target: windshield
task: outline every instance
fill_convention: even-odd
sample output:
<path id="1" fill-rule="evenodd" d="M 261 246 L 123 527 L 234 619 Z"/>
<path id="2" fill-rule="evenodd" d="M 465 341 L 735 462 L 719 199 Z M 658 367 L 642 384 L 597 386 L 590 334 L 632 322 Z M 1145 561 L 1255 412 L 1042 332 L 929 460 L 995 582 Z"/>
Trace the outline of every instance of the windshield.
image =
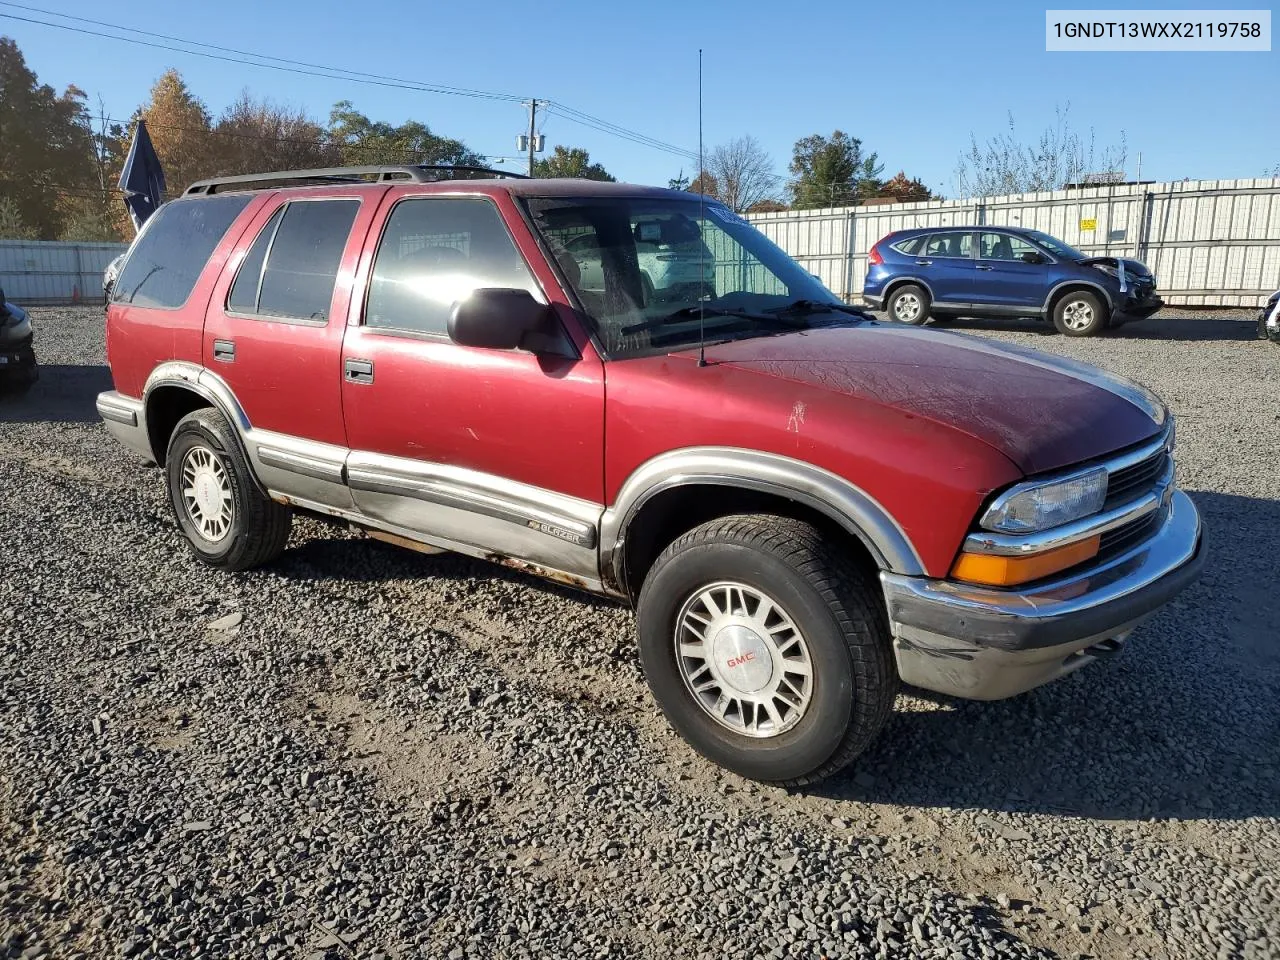
<path id="1" fill-rule="evenodd" d="M 1027 231 L 1027 235 L 1032 238 L 1057 256 L 1074 260 L 1085 260 L 1087 256 L 1053 237 L 1047 234 L 1037 231 Z"/>
<path id="2" fill-rule="evenodd" d="M 611 360 L 637 357 L 698 344 L 700 314 L 705 315 L 706 340 L 713 341 L 768 335 L 849 317 L 837 312 L 843 305 L 825 287 L 752 226 L 720 204 L 680 198 L 532 197 L 527 203 L 534 221 L 594 324 L 597 339 Z M 800 300 L 834 305 L 831 312 L 810 307 L 803 318 L 780 320 L 777 312 Z"/>

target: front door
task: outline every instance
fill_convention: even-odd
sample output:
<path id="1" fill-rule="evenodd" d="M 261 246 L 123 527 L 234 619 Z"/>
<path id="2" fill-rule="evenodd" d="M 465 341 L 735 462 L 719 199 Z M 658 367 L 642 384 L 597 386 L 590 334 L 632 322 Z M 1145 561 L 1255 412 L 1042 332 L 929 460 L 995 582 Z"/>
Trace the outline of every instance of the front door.
<path id="1" fill-rule="evenodd" d="M 984 232 L 979 236 L 979 251 L 976 266 L 977 273 L 976 300 L 981 303 L 1015 310 L 1025 308 L 1030 312 L 1036 312 L 1043 306 L 1048 289 L 1048 262 L 1029 262 L 1027 258 L 1048 260 L 1043 254 L 1027 241 L 1012 234 Z"/>
<path id="2" fill-rule="evenodd" d="M 924 248 L 915 262 L 923 267 L 923 275 L 930 285 L 933 302 L 938 305 L 965 304 L 972 301 L 974 288 L 974 262 L 972 254 L 972 233 L 965 231 L 946 231 L 929 236 Z"/>
<path id="3" fill-rule="evenodd" d="M 261 207 L 246 235 L 255 239 L 239 263 L 232 262 L 214 290 L 204 324 L 204 367 L 225 384 L 243 412 L 246 446 L 256 472 L 268 490 L 308 504 L 349 509 L 353 505 L 342 475 L 347 449 L 341 402 L 340 352 L 351 288 L 362 242 L 377 204 L 378 193 L 309 199 L 277 195 Z"/>
<path id="4" fill-rule="evenodd" d="M 582 355 L 575 359 L 541 356 L 522 350 L 492 350 L 459 346 L 448 338 L 446 326 L 453 305 L 477 288 L 522 288 L 563 310 L 561 321 L 572 324 L 565 298 L 509 197 L 427 195 L 410 187 L 396 187 L 373 228 L 381 234 L 374 257 L 361 264 L 364 310 L 353 309 L 343 348 L 343 404 L 350 448 L 347 475 L 355 503 L 364 514 L 393 529 L 494 558 L 526 562 L 592 581 L 599 577 L 596 543 L 602 504 L 604 367 L 580 331 L 569 331 Z M 506 223 L 518 224 L 514 237 Z"/>

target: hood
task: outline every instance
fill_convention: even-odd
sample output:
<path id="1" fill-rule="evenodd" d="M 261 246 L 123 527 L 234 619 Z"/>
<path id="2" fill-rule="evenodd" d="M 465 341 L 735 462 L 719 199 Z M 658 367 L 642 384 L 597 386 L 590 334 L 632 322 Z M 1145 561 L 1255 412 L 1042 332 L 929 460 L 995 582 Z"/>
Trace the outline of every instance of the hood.
<path id="1" fill-rule="evenodd" d="M 815 389 L 844 395 L 856 402 L 874 403 L 950 426 L 997 449 L 1027 475 L 1056 470 L 1105 455 L 1158 434 L 1168 413 L 1162 403 L 1142 386 L 1087 364 L 973 336 L 878 324 L 853 327 L 835 327 L 708 346 L 707 361 L 782 379 Z M 698 355 L 693 349 L 679 354 L 694 359 Z"/>

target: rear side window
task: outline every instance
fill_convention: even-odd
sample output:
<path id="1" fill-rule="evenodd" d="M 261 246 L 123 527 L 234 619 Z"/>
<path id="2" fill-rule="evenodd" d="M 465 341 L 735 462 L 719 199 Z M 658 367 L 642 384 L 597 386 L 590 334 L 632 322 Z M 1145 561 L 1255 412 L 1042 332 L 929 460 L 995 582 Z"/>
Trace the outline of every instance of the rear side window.
<path id="1" fill-rule="evenodd" d="M 934 257 L 969 258 L 972 252 L 972 237 L 971 233 L 958 231 L 935 234 L 930 236 L 925 247 L 925 256 Z"/>
<path id="2" fill-rule="evenodd" d="M 231 225 L 252 199 L 246 195 L 227 195 L 198 199 L 172 201 L 161 206 L 152 217 L 128 258 L 113 288 L 112 301 L 162 309 L 177 309 L 185 304 L 209 258 Z"/>
<path id="3" fill-rule="evenodd" d="M 919 255 L 923 248 L 927 237 L 923 235 L 912 238 L 909 238 L 890 245 L 896 250 L 905 255 L 912 256 Z"/>
<path id="4" fill-rule="evenodd" d="M 275 213 L 259 234 L 241 266 L 228 298 L 228 309 L 233 312 L 269 318 L 327 321 L 340 260 L 359 206 L 358 199 L 295 201 L 288 203 Z"/>
<path id="5" fill-rule="evenodd" d="M 496 208 L 489 201 L 469 198 L 426 198 L 401 200 L 388 218 L 372 271 L 365 318 L 366 327 L 447 336 L 447 322 L 454 305 L 479 288 L 511 288 L 527 290 L 540 300 L 542 296 Z"/>

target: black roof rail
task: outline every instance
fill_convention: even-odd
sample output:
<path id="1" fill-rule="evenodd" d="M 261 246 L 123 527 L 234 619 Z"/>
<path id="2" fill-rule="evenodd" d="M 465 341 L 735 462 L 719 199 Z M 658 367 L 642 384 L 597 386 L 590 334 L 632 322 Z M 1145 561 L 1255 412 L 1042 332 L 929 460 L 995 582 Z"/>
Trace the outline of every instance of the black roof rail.
<path id="1" fill-rule="evenodd" d="M 427 183 L 450 179 L 510 178 L 527 179 L 523 174 L 470 165 L 375 165 L 323 168 L 262 173 L 205 179 L 194 183 L 184 191 L 184 196 L 213 194 L 228 189 L 264 189 L 287 184 L 300 185 L 330 183 L 379 183 L 400 181 L 418 183 Z"/>

